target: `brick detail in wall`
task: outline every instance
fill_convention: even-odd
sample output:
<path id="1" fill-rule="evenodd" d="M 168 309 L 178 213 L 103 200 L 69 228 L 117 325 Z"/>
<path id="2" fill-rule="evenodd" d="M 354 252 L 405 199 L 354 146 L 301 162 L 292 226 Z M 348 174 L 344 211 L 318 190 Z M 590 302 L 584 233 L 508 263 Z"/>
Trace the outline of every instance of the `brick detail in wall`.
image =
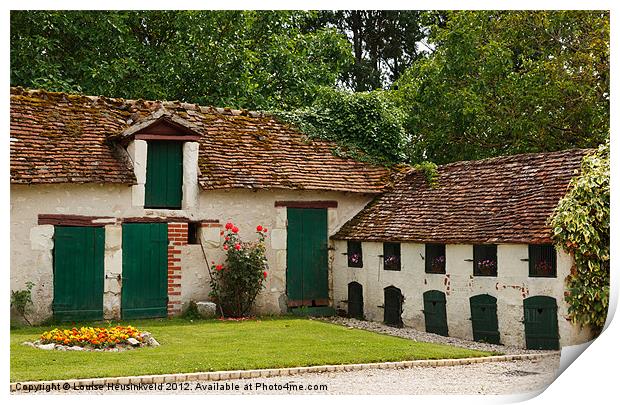
<path id="1" fill-rule="evenodd" d="M 181 310 L 181 289 L 182 269 L 180 263 L 181 246 L 187 245 L 188 239 L 188 223 L 173 223 L 168 223 L 168 239 L 169 241 L 168 248 L 168 316 L 178 315 Z"/>

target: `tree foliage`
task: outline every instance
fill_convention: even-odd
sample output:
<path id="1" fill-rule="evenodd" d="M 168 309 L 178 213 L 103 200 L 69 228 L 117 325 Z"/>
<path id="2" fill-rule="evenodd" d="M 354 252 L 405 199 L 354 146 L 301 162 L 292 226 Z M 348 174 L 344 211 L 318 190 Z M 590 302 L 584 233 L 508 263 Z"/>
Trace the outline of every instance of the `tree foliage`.
<path id="1" fill-rule="evenodd" d="M 551 151 L 577 147 L 595 147 L 609 136 L 609 13 L 602 11 L 342 11 L 12 11 L 11 16 L 11 85 L 138 99 L 175 99 L 202 104 L 267 110 L 294 111 L 286 117 L 310 134 L 338 140 L 348 152 L 359 149 L 386 162 L 417 163 L 430 160 L 438 164 L 516 153 Z M 358 93 L 338 91 L 341 86 Z"/>
<path id="2" fill-rule="evenodd" d="M 336 142 L 341 146 L 333 152 L 345 156 L 350 156 L 362 160 L 386 164 L 401 162 L 405 159 L 402 151 L 406 142 L 406 135 L 403 125 L 404 116 L 400 108 L 390 101 L 386 93 L 379 91 L 353 93 L 346 91 L 323 88 L 318 94 L 313 104 L 309 107 L 288 112 L 280 111 L 274 112 L 279 118 L 298 128 L 307 135 Z"/>
<path id="3" fill-rule="evenodd" d="M 343 71 L 352 61 L 349 45 L 345 36 L 328 27 L 308 28 L 318 14 L 311 12 L 291 11 L 12 11 L 11 16 L 11 84 L 57 91 L 68 91 L 127 98 L 184 100 L 203 104 L 260 109 L 277 108 L 293 108 L 310 104 L 318 86 L 334 86 Z"/>
<path id="4" fill-rule="evenodd" d="M 555 243 L 574 257 L 575 265 L 566 280 L 567 286 L 566 300 L 569 304 L 569 314 L 574 322 L 590 327 L 596 331 L 601 331 L 606 321 L 609 301 L 610 263 L 610 179 L 609 140 L 594 153 L 583 157 L 580 175 L 572 179 L 569 193 L 559 202 L 551 221 Z"/>
<path id="5" fill-rule="evenodd" d="M 433 53 L 413 64 L 398 82 L 398 90 L 395 95 L 406 110 L 408 118 L 406 126 L 412 137 L 408 153 L 413 161 L 427 159 L 439 163 L 526 152 L 551 151 L 574 147 L 594 147 L 605 140 L 609 132 L 609 13 L 600 11 L 461 11 L 446 13 L 431 29 L 429 40 L 435 48 Z"/>
<path id="6" fill-rule="evenodd" d="M 425 37 L 425 28 L 422 24 L 421 12 L 413 10 L 341 10 L 337 11 L 323 11 L 318 22 L 322 25 L 333 25 L 342 33 L 348 37 L 355 62 L 342 73 L 342 82 L 350 89 L 357 91 L 369 91 L 389 87 L 415 61 L 423 54 L 418 43 Z"/>

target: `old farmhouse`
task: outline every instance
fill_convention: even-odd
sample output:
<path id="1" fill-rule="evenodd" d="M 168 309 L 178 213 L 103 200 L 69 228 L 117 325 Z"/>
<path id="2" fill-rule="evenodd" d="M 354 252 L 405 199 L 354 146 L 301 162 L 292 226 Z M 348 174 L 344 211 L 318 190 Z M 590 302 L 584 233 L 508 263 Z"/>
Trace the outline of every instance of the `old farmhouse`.
<path id="1" fill-rule="evenodd" d="M 568 322 L 563 281 L 573 263 L 570 257 L 552 246 L 546 221 L 566 189 L 586 151 L 578 150 L 455 163 L 439 167 L 438 187 L 430 187 L 416 171 L 396 171 L 333 155 L 333 143 L 309 138 L 266 114 L 170 102 L 113 99 L 12 88 L 11 97 L 11 289 L 22 289 L 27 282 L 34 282 L 32 319 L 39 322 L 52 317 L 60 320 L 124 319 L 178 315 L 187 303 L 209 298 L 208 260 L 222 261 L 220 229 L 228 221 L 236 222 L 244 239 L 253 239 L 256 225 L 267 227 L 270 275 L 256 305 L 256 313 L 285 313 L 294 308 L 307 308 L 312 313 L 340 312 L 397 325 L 407 325 L 440 334 L 534 348 L 551 348 L 583 342 L 591 335 Z"/>

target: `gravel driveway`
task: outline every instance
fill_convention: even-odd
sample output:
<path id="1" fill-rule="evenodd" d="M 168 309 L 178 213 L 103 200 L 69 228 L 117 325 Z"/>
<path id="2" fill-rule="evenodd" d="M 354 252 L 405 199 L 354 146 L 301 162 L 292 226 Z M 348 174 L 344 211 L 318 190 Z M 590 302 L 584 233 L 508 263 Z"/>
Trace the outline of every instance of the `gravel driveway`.
<path id="1" fill-rule="evenodd" d="M 327 390 L 307 391 L 303 393 L 328 394 L 513 394 L 539 390 L 547 386 L 555 379 L 559 364 L 559 355 L 543 358 L 539 360 L 473 364 L 464 366 L 418 367 L 408 369 L 386 370 L 381 369 L 347 372 L 306 374 L 303 378 L 281 377 L 241 380 L 236 381 L 241 385 L 250 384 L 255 390 L 239 392 L 245 394 L 301 394 L 300 390 L 285 390 L 284 386 L 287 382 L 295 385 L 311 386 L 315 389 L 321 389 L 320 385 L 326 385 Z M 278 384 L 282 386 L 282 390 L 270 389 L 277 388 Z"/>
<path id="2" fill-rule="evenodd" d="M 48 394 L 219 394 L 241 394 L 245 395 L 276 394 L 321 394 L 325 395 L 350 394 L 514 394 L 540 390 L 550 384 L 555 379 L 561 357 L 557 354 L 536 360 L 513 361 L 490 363 L 482 363 L 459 366 L 427 367 L 417 367 L 406 369 L 380 369 L 344 372 L 329 372 L 306 374 L 298 376 L 243 379 L 214 382 L 210 381 L 195 381 L 166 384 L 151 389 L 100 389 L 96 391 L 80 390 L 52 391 Z M 35 394 L 45 394 L 43 391 Z"/>
<path id="3" fill-rule="evenodd" d="M 533 350 L 527 350 L 522 348 L 484 343 L 452 337 L 447 337 L 421 331 L 407 327 L 399 328 L 388 326 L 379 322 L 365 321 L 349 318 L 337 317 L 331 318 L 316 318 L 316 320 L 331 322 L 351 328 L 363 329 L 379 333 L 386 334 L 422 342 L 438 343 L 461 347 L 476 350 L 496 352 L 500 352 L 506 354 L 547 353 L 552 353 L 555 351 Z"/>

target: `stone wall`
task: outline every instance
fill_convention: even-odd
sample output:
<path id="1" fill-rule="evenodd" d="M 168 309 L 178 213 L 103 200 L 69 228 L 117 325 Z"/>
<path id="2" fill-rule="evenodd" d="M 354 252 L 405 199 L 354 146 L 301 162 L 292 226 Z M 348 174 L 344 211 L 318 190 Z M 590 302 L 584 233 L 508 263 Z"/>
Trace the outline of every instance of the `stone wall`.
<path id="1" fill-rule="evenodd" d="M 349 282 L 356 281 L 363 286 L 364 309 L 365 317 L 370 320 L 383 321 L 383 288 L 393 285 L 400 289 L 405 298 L 402 317 L 405 325 L 421 330 L 425 330 L 423 307 L 423 293 L 430 290 L 439 290 L 446 294 L 446 307 L 449 335 L 466 339 L 473 339 L 469 298 L 479 294 L 488 294 L 497 298 L 497 311 L 501 344 L 525 347 L 525 338 L 523 321 L 523 300 L 528 297 L 539 295 L 554 297 L 558 305 L 558 322 L 561 346 L 583 343 L 591 338 L 589 331 L 574 325 L 566 319 L 568 307 L 564 300 L 564 280 L 570 271 L 572 259 L 562 251 L 557 253 L 557 278 L 534 278 L 528 276 L 528 263 L 520 259 L 528 259 L 528 245 L 506 244 L 497 246 L 498 273 L 496 277 L 473 276 L 473 263 L 465 260 L 473 259 L 473 245 L 446 245 L 446 274 L 426 274 L 424 267 L 425 245 L 410 243 L 401 243 L 401 271 L 385 271 L 382 264 L 383 244 L 376 242 L 362 242 L 364 268 L 347 267 L 347 241 L 336 241 L 333 270 L 335 308 L 346 311 L 347 289 Z"/>

